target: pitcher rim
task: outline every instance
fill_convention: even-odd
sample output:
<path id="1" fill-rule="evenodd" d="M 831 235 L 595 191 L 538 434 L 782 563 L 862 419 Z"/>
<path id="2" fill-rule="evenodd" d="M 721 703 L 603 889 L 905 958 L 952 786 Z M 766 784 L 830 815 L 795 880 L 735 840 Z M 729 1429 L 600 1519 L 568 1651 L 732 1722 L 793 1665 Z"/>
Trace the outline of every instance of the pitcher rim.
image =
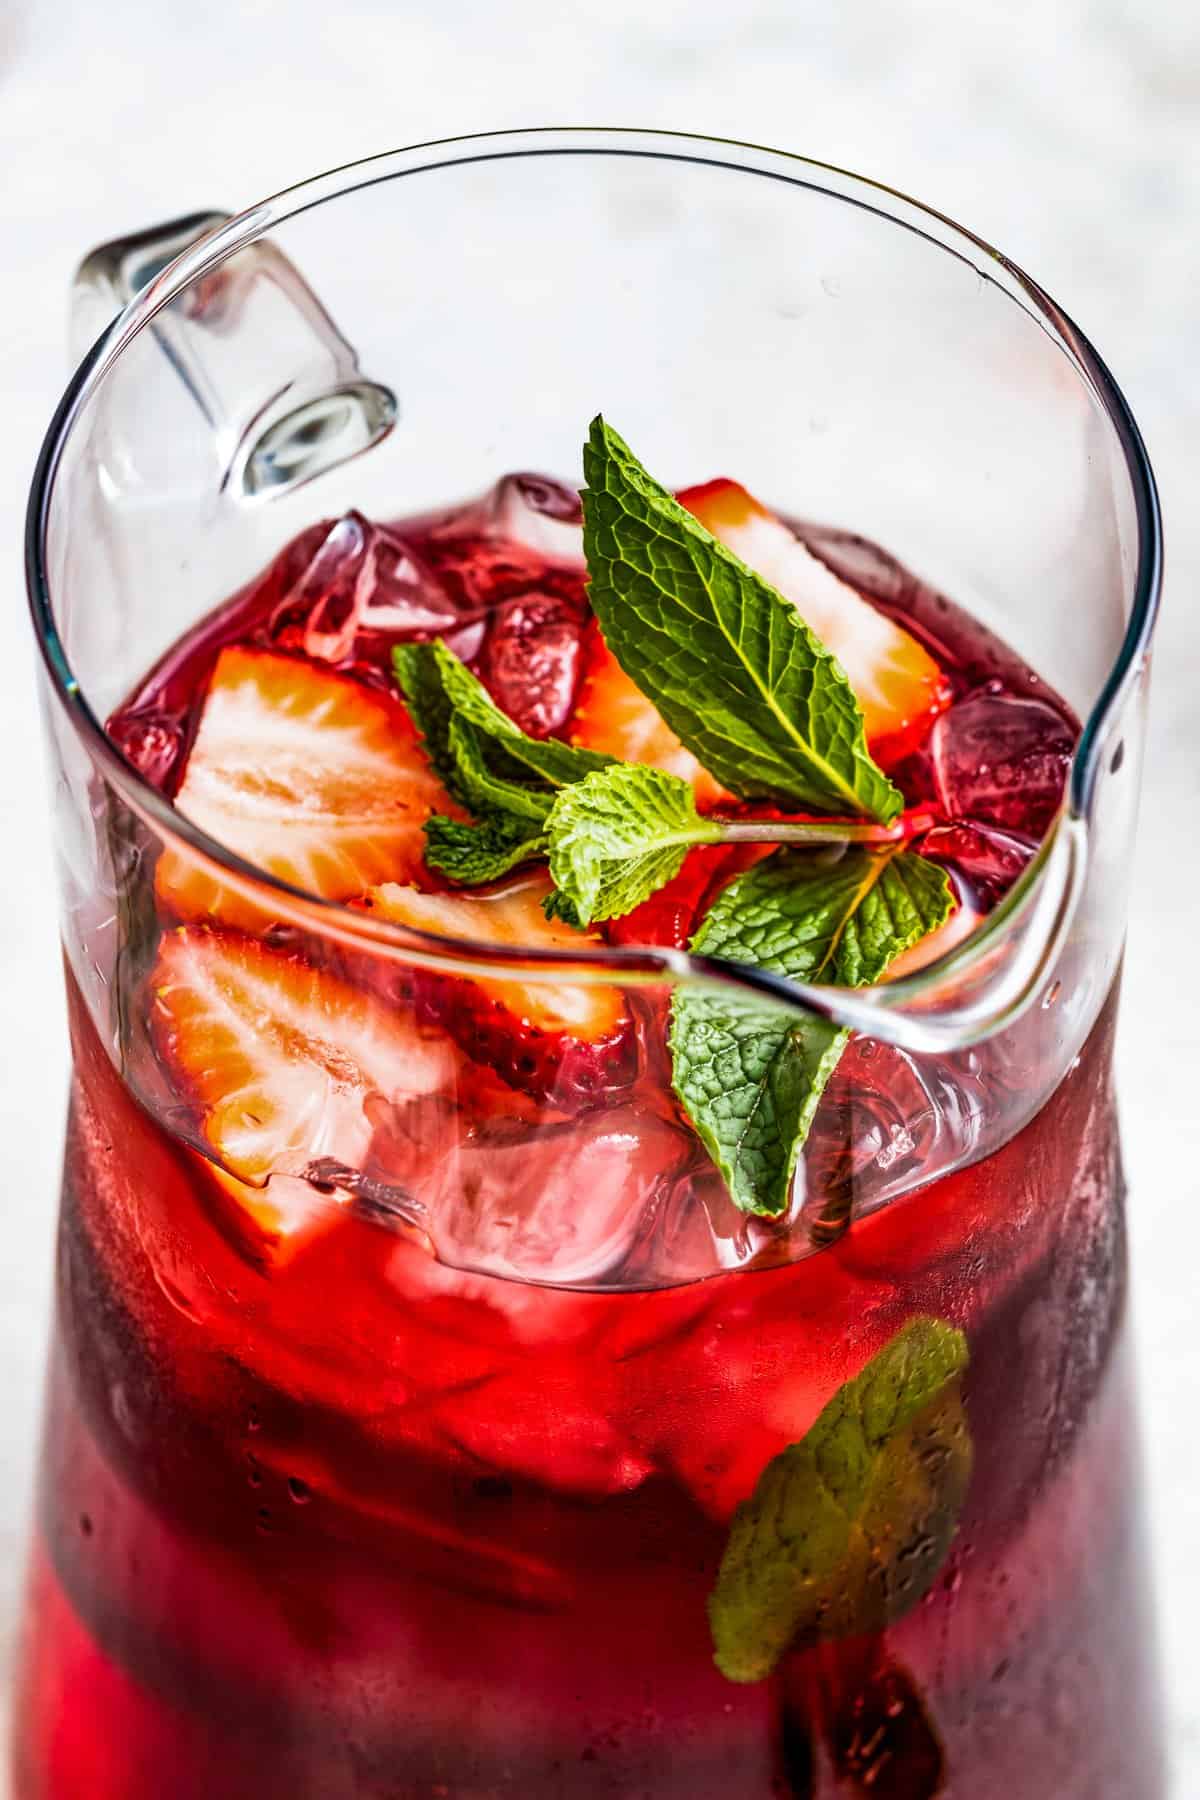
<path id="1" fill-rule="evenodd" d="M 451 136 L 353 160 L 282 190 L 228 218 L 174 259 L 118 314 L 72 374 L 39 449 L 26 512 L 25 553 L 27 591 L 36 637 L 53 693 L 89 754 L 126 804 L 167 842 L 214 869 L 241 894 L 278 900 L 280 915 L 327 938 L 461 973 L 520 970 L 533 979 L 561 979 L 564 968 L 581 981 L 702 980 L 741 987 L 859 1028 L 905 1012 L 975 965 L 993 943 L 1031 911 L 1053 868 L 1068 882 L 1067 915 L 1086 853 L 1087 820 L 1111 722 L 1140 673 L 1152 639 L 1162 593 L 1162 526 L 1156 482 L 1141 433 L 1119 384 L 1084 332 L 1020 266 L 956 220 L 884 183 L 813 158 L 729 138 L 636 127 L 541 127 Z M 977 266 L 966 246 L 995 265 L 1024 296 L 1100 403 L 1120 446 L 1133 497 L 1137 540 L 1132 599 L 1124 636 L 1075 746 L 1063 805 L 1020 880 L 959 946 L 900 980 L 861 990 L 792 983 L 763 971 L 661 946 L 503 949 L 479 940 L 418 930 L 304 891 L 260 868 L 186 818 L 132 763 L 109 736 L 74 675 L 56 624 L 47 566 L 46 541 L 58 467 L 71 432 L 113 364 L 162 308 L 187 286 L 286 220 L 360 188 L 461 164 L 569 154 L 623 155 L 697 164 L 775 179 L 863 208 Z M 737 160 L 702 151 L 737 153 Z"/>

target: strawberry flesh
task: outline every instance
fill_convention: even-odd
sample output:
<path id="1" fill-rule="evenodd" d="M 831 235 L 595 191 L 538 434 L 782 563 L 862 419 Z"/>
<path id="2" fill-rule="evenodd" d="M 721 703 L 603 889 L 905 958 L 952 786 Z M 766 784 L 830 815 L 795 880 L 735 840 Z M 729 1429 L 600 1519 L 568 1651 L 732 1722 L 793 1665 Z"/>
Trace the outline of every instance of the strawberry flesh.
<path id="1" fill-rule="evenodd" d="M 268 874 L 329 900 L 348 899 L 378 881 L 418 878 L 423 870 L 424 822 L 431 812 L 456 810 L 434 775 L 400 699 L 365 687 L 348 675 L 276 652 L 227 646 L 217 658 L 175 804 L 184 816 Z M 262 915 L 192 856 L 170 849 L 159 862 L 158 895 L 183 917 L 217 914 L 227 923 L 255 924 Z"/>
<path id="2" fill-rule="evenodd" d="M 422 1028 L 411 1013 L 388 1006 L 300 956 L 236 932 L 195 925 L 178 927 L 164 935 L 150 979 L 149 1025 L 157 1054 L 194 1110 L 194 1141 L 240 1182 L 256 1186 L 272 1175 L 301 1176 L 323 1160 L 354 1170 L 362 1162 L 375 1132 L 374 1114 L 380 1107 L 439 1092 L 455 1081 L 459 1061 L 444 1036 Z"/>
<path id="3" fill-rule="evenodd" d="M 678 498 L 720 542 L 791 601 L 824 646 L 838 658 L 861 705 L 868 739 L 879 744 L 891 763 L 910 748 L 914 738 L 923 735 L 935 715 L 949 703 L 950 690 L 939 664 L 917 640 L 810 552 L 792 530 L 737 483 L 721 479 L 680 491 Z"/>
<path id="4" fill-rule="evenodd" d="M 608 1101 L 631 1083 L 635 1072 L 635 1043 L 631 1017 L 622 992 L 607 982 L 591 985 L 568 979 L 469 978 L 422 971 L 416 978 L 417 999 L 425 1017 L 438 1023 L 473 1060 L 488 1065 L 515 1089 L 570 1112 Z M 427 933 L 483 942 L 517 955 L 523 949 L 557 949 L 584 953 L 602 940 L 545 917 L 540 903 L 551 890 L 549 879 L 539 875 L 494 895 L 430 894 L 394 883 L 373 889 L 363 902 L 384 917 Z"/>
<path id="5" fill-rule="evenodd" d="M 609 922 L 606 934 L 611 944 L 685 947 L 696 929 L 702 911 L 714 887 L 734 854 L 733 846 L 713 845 L 690 850 L 678 874 L 630 912 Z"/>

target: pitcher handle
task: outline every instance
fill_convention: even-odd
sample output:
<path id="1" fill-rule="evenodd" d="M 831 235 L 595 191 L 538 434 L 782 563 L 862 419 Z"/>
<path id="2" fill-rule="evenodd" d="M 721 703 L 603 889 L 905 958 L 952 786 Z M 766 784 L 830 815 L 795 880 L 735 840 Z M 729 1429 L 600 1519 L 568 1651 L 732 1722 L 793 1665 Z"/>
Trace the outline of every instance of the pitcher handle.
<path id="1" fill-rule="evenodd" d="M 356 352 L 291 261 L 268 240 L 245 245 L 157 312 L 148 328 L 213 433 L 221 486 L 246 499 L 281 495 L 372 447 L 389 433 L 398 415 L 395 394 L 385 385 L 362 376 Z M 220 234 L 231 218 L 226 212 L 204 210 L 101 244 L 86 256 L 75 275 L 70 316 L 70 349 L 80 361 L 115 317 L 176 258 L 204 238 Z"/>

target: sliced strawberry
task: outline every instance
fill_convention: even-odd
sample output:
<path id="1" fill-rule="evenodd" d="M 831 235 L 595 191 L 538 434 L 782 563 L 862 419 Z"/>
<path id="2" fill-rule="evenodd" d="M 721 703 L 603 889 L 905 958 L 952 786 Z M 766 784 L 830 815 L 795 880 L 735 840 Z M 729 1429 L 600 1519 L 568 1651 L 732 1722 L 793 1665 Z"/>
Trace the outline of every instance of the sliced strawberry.
<path id="1" fill-rule="evenodd" d="M 455 811 L 431 770 L 402 702 L 387 693 L 367 689 L 350 677 L 293 657 L 259 649 L 227 646 L 217 660 L 176 802 L 180 812 L 215 838 L 273 876 L 328 899 L 345 899 L 382 880 L 415 878 L 423 866 L 423 823 L 433 810 Z M 225 923 L 257 922 L 260 914 L 205 868 L 181 852 L 167 852 L 158 864 L 159 896 L 185 917 L 218 914 Z"/>
<path id="2" fill-rule="evenodd" d="M 677 875 L 630 912 L 611 921 L 606 929 L 609 942 L 618 945 L 644 945 L 684 947 L 692 936 L 702 909 L 720 875 L 735 853 L 733 846 L 715 845 L 699 847 L 690 851 Z"/>
<path id="3" fill-rule="evenodd" d="M 421 977 L 423 1004 L 473 1060 L 489 1065 L 516 1089 L 572 1111 L 606 1097 L 633 1079 L 634 1047 L 632 1022 L 622 992 L 609 984 L 588 984 L 557 979 L 470 979 L 439 974 Z M 518 954 L 523 949 L 585 950 L 602 942 L 596 934 L 581 932 L 544 916 L 540 902 L 552 890 L 548 878 L 539 875 L 494 895 L 432 894 L 394 883 L 373 889 L 364 902 L 388 918 L 429 933 L 478 940 Z"/>
<path id="4" fill-rule="evenodd" d="M 820 641 L 837 656 L 863 708 L 868 739 L 875 741 L 907 739 L 949 703 L 949 687 L 936 661 L 917 640 L 837 576 L 802 544 L 790 528 L 736 482 L 720 479 L 681 491 L 677 498 L 733 553 L 791 600 Z"/>
<path id="5" fill-rule="evenodd" d="M 215 1223 L 241 1254 L 261 1266 L 277 1268 L 341 1219 L 343 1209 L 338 1199 L 297 1176 L 273 1175 L 262 1188 L 246 1183 L 194 1152 L 195 1174 Z"/>
<path id="6" fill-rule="evenodd" d="M 623 670 L 604 641 L 597 624 L 592 624 L 586 649 L 585 673 L 570 731 L 571 741 L 579 746 L 610 754 L 620 759 L 648 764 L 681 777 L 692 785 L 699 805 L 712 804 L 727 793 L 685 748 L 650 701 Z"/>
<path id="7" fill-rule="evenodd" d="M 299 1176 L 322 1158 L 356 1169 L 368 1149 L 381 1102 L 396 1102 L 441 1090 L 453 1081 L 459 1061 L 443 1035 L 425 1032 L 408 1017 L 290 953 L 230 931 L 183 925 L 163 937 L 151 982 L 150 1023 L 156 1050 L 193 1112 L 198 1136 L 230 1175 L 258 1190 L 251 1207 L 269 1235 L 285 1232 L 295 1211 L 295 1188 L 260 1187 L 267 1176 Z M 240 1201 L 245 1195 L 225 1182 L 225 1191 Z"/>

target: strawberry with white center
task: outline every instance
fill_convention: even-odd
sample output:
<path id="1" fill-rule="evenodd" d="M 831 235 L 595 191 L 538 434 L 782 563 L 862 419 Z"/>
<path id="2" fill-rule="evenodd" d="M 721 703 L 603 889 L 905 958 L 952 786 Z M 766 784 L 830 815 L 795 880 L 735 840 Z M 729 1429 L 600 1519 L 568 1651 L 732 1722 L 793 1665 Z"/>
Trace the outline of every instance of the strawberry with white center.
<path id="1" fill-rule="evenodd" d="M 229 1177 L 220 1186 L 247 1210 L 268 1239 L 303 1229 L 330 1202 L 315 1195 L 306 1207 L 298 1178 L 320 1158 L 357 1169 L 374 1135 L 378 1108 L 444 1090 L 454 1082 L 460 1061 L 443 1034 L 422 1030 L 415 1020 L 291 953 L 229 931 L 186 925 L 164 935 L 150 982 L 150 1026 L 156 1049 L 182 1097 L 194 1105 L 198 1134 Z"/>
<path id="2" fill-rule="evenodd" d="M 545 977 L 479 979 L 433 974 L 420 977 L 423 1005 L 470 1057 L 495 1069 L 513 1087 L 571 1110 L 601 1101 L 632 1080 L 634 1064 L 633 1024 L 622 993 L 609 983 L 588 984 L 548 972 Z M 399 883 L 379 886 L 363 902 L 385 918 L 436 935 L 476 940 L 519 955 L 522 950 L 569 950 L 583 953 L 603 940 L 545 917 L 541 902 L 552 890 L 548 877 L 538 875 L 492 895 L 432 894 Z"/>
<path id="3" fill-rule="evenodd" d="M 218 656 L 176 802 L 179 811 L 211 836 L 269 874 L 328 900 L 348 899 L 378 881 L 414 879 L 423 868 L 423 824 L 432 811 L 456 812 L 434 774 L 400 699 L 365 687 L 350 677 L 286 655 L 248 647 L 228 647 Z M 183 916 L 219 915 L 226 923 L 252 924 L 262 915 L 193 858 L 170 850 L 159 861 L 158 895 Z"/>
<path id="4" fill-rule="evenodd" d="M 720 479 L 680 491 L 677 499 L 727 548 L 791 602 L 823 645 L 838 658 L 863 711 L 868 740 L 875 742 L 899 738 L 924 725 L 949 702 L 948 688 L 939 665 L 914 636 L 885 615 L 811 553 L 790 528 L 736 482 Z"/>

